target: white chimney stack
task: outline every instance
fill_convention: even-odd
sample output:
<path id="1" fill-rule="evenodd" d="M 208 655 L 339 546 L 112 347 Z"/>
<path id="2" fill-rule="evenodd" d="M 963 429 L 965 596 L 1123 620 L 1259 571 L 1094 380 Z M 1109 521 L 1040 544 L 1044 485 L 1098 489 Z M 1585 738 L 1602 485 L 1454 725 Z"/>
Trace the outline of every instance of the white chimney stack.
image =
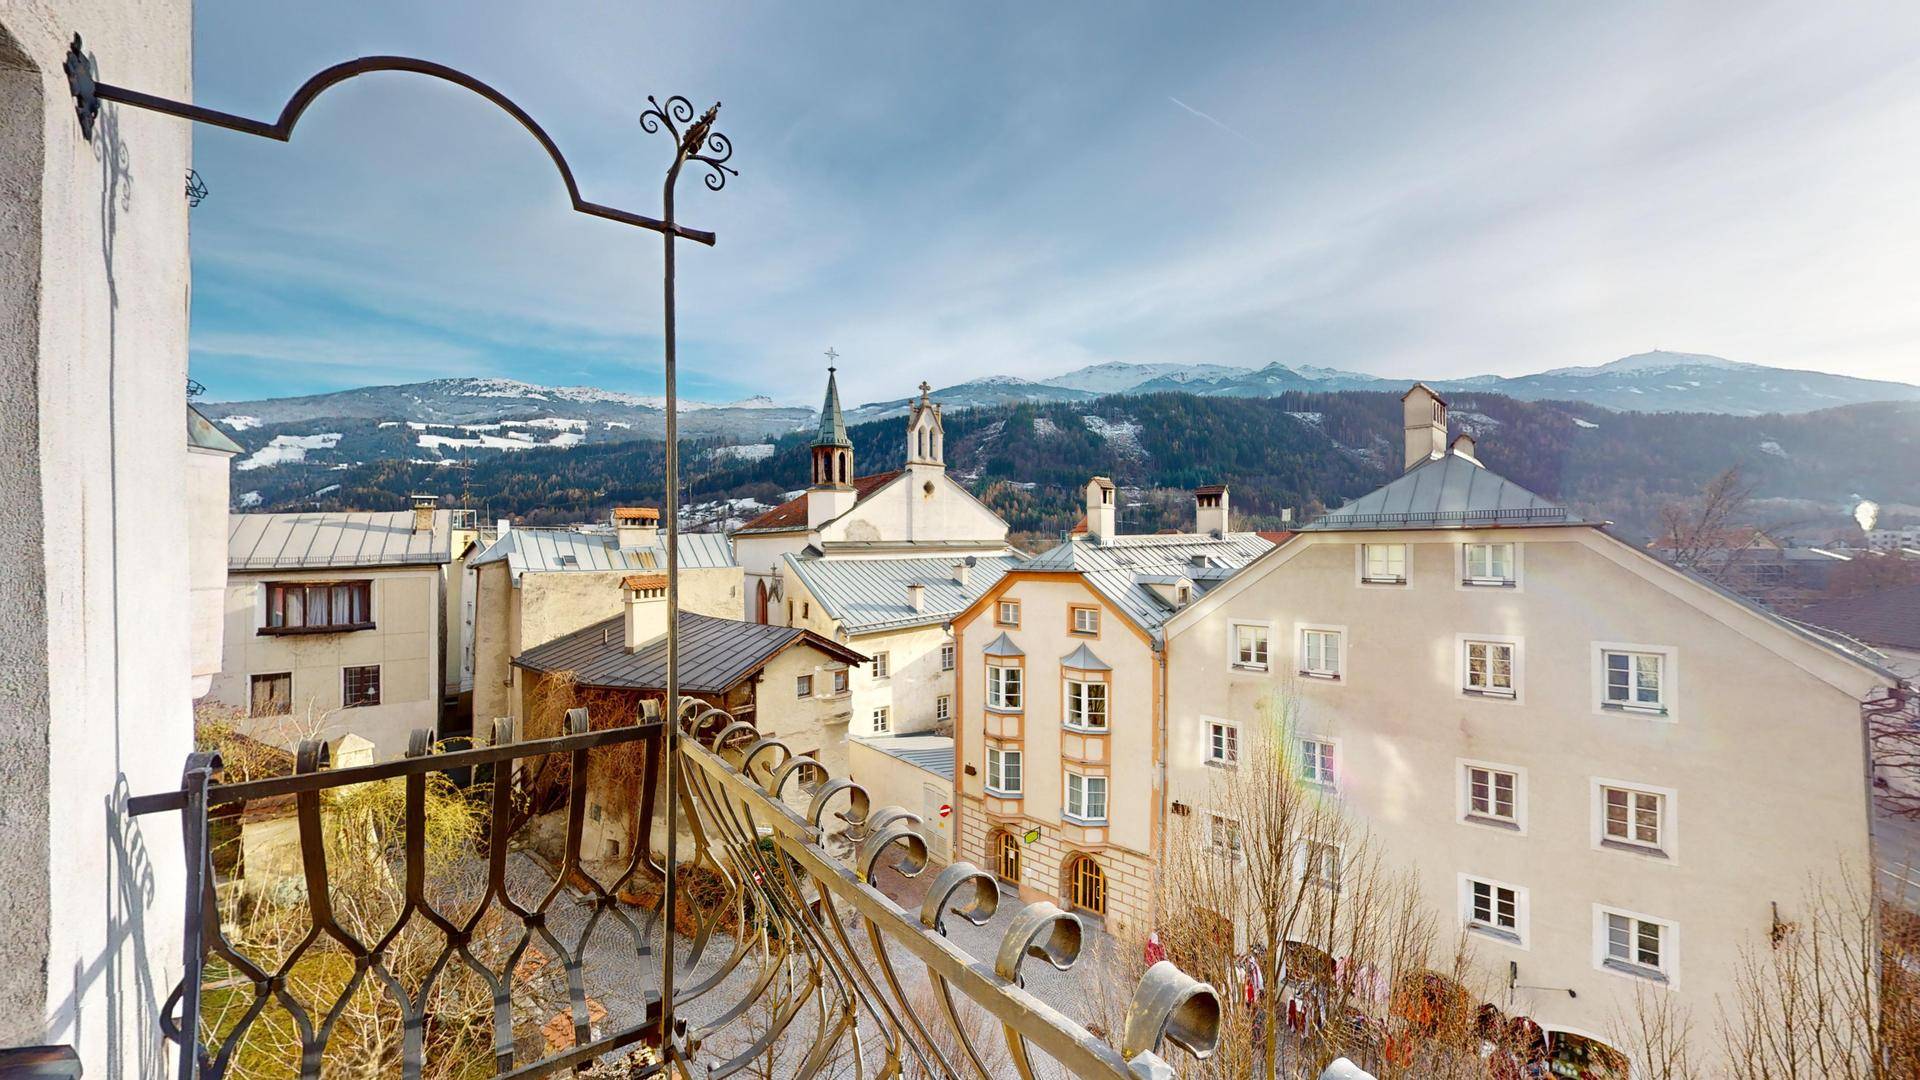
<path id="1" fill-rule="evenodd" d="M 624 614 L 624 648 L 631 654 L 648 643 L 664 636 L 667 631 L 666 574 L 661 573 L 627 575 L 622 582 L 625 603 Z"/>
<path id="2" fill-rule="evenodd" d="M 1409 470 L 1432 459 L 1445 456 L 1447 446 L 1447 402 L 1423 383 L 1417 383 L 1402 397 L 1405 432 L 1405 454 L 1403 470 Z"/>
<path id="3" fill-rule="evenodd" d="M 1116 519 L 1115 488 L 1111 480 L 1102 476 L 1094 476 L 1086 487 L 1086 520 L 1088 536 L 1099 543 L 1109 543 L 1116 534 Z"/>
<path id="4" fill-rule="evenodd" d="M 1464 432 L 1454 438 L 1451 449 L 1453 453 L 1477 461 L 1476 452 L 1476 439 L 1469 433 Z"/>
<path id="5" fill-rule="evenodd" d="M 413 531 L 417 533 L 432 533 L 434 526 L 434 521 L 438 496 L 426 494 L 411 495 L 413 511 Z"/>
<path id="6" fill-rule="evenodd" d="M 918 612 L 924 611 L 925 605 L 925 587 L 923 583 L 913 582 L 906 585 L 907 604 L 913 611 Z"/>
<path id="7" fill-rule="evenodd" d="M 611 515 L 619 548 L 623 550 L 637 550 L 655 547 L 657 541 L 659 520 L 659 510 L 651 507 L 616 507 Z"/>
<path id="8" fill-rule="evenodd" d="M 511 522 L 509 518 L 501 518 L 496 520 L 496 539 L 507 535 L 511 529 Z"/>
<path id="9" fill-rule="evenodd" d="M 973 563 L 972 556 L 967 559 L 956 563 L 952 566 L 952 578 L 955 584 L 963 589 L 968 585 L 971 567 Z"/>
<path id="10" fill-rule="evenodd" d="M 1195 531 L 1202 535 L 1224 536 L 1229 530 L 1229 502 L 1227 485 L 1209 485 L 1195 489 Z"/>

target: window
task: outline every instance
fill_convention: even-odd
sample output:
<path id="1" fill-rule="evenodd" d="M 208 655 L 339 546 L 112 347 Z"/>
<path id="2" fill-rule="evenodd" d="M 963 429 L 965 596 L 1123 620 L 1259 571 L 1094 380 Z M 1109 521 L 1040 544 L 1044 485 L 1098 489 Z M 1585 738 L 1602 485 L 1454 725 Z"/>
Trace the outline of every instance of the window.
<path id="1" fill-rule="evenodd" d="M 1238 756 L 1238 730 L 1236 725 L 1219 721 L 1208 721 L 1207 726 L 1208 741 L 1206 755 L 1208 765 L 1230 768 L 1237 766 Z"/>
<path id="2" fill-rule="evenodd" d="M 1364 544 L 1363 549 L 1362 581 L 1371 584 L 1405 584 L 1407 580 L 1407 546 L 1403 544 Z"/>
<path id="3" fill-rule="evenodd" d="M 1069 865 L 1068 875 L 1070 886 L 1069 894 L 1070 906 L 1097 916 L 1105 915 L 1105 881 L 1103 872 L 1091 856 L 1082 854 L 1075 857 Z"/>
<path id="4" fill-rule="evenodd" d="M 1510 824 L 1518 824 L 1518 775 L 1513 772 L 1482 766 L 1466 766 L 1467 810 L 1469 816 Z"/>
<path id="5" fill-rule="evenodd" d="M 1001 711 L 1019 711 L 1022 707 L 1022 670 L 1019 666 L 991 664 L 986 667 L 987 681 L 987 708 Z"/>
<path id="6" fill-rule="evenodd" d="M 1269 630 L 1265 625 L 1251 624 L 1234 624 L 1233 629 L 1233 667 L 1245 670 L 1268 671 L 1269 641 Z"/>
<path id="7" fill-rule="evenodd" d="M 348 666 L 343 669 L 343 683 L 342 706 L 346 708 L 380 705 L 381 693 L 380 666 Z"/>
<path id="8" fill-rule="evenodd" d="M 936 697 L 935 716 L 936 721 L 946 721 L 951 719 L 951 695 L 942 694 Z"/>
<path id="9" fill-rule="evenodd" d="M 1664 979 L 1671 969 L 1671 926 L 1653 919 L 1617 911 L 1603 911 L 1605 940 L 1603 957 L 1605 966 L 1635 974 Z"/>
<path id="10" fill-rule="evenodd" d="M 956 647 L 952 642 L 941 645 L 940 652 L 940 671 L 954 671 L 956 664 Z"/>
<path id="11" fill-rule="evenodd" d="M 1314 629 L 1306 629 L 1302 632 L 1301 649 L 1301 674 L 1310 677 L 1328 679 L 1339 679 L 1341 674 L 1341 635 L 1338 631 Z"/>
<path id="12" fill-rule="evenodd" d="M 261 716 L 288 715 L 292 712 L 291 690 L 292 680 L 290 672 L 254 675 L 250 682 L 249 716 Z"/>
<path id="13" fill-rule="evenodd" d="M 991 840 L 990 844 L 996 876 L 1009 883 L 1016 883 L 1020 880 L 1021 858 L 1019 843 L 1012 834 L 1005 832 L 997 832 Z"/>
<path id="14" fill-rule="evenodd" d="M 1107 704 L 1107 685 L 1104 681 L 1069 679 L 1066 683 L 1066 709 L 1065 722 L 1068 727 L 1084 730 L 1106 731 L 1108 711 Z"/>
<path id="15" fill-rule="evenodd" d="M 1469 927 L 1518 944 L 1522 942 L 1524 934 L 1522 926 L 1522 891 L 1514 887 L 1483 879 L 1467 878 L 1465 882 L 1465 894 L 1466 920 Z"/>
<path id="16" fill-rule="evenodd" d="M 1330 741 L 1310 738 L 1300 739 L 1300 777 L 1304 782 L 1331 788 L 1336 785 L 1335 754 L 1335 744 Z"/>
<path id="17" fill-rule="evenodd" d="M 871 731 L 876 734 L 885 734 L 891 731 L 890 715 L 890 707 L 883 706 L 873 709 L 871 716 Z"/>
<path id="18" fill-rule="evenodd" d="M 880 651 L 874 654 L 873 662 L 874 666 L 874 676 L 877 680 L 890 677 L 890 651 Z"/>
<path id="19" fill-rule="evenodd" d="M 837 695 L 847 693 L 849 684 L 849 674 L 847 669 L 839 668 L 832 671 L 832 692 Z"/>
<path id="20" fill-rule="evenodd" d="M 1513 643 L 1469 640 L 1465 642 L 1465 658 L 1464 689 L 1472 693 L 1494 696 L 1515 697 L 1514 664 L 1514 647 Z"/>
<path id="21" fill-rule="evenodd" d="M 1602 836 L 1607 841 L 1658 850 L 1662 845 L 1664 797 L 1654 792 L 1604 785 L 1601 790 L 1602 804 Z"/>
<path id="22" fill-rule="evenodd" d="M 1097 636 L 1100 629 L 1100 613 L 1098 609 L 1091 607 L 1076 606 L 1071 608 L 1071 632 L 1078 635 Z"/>
<path id="23" fill-rule="evenodd" d="M 1016 797 L 1022 793 L 1022 750 L 990 746 L 987 749 L 987 765 L 986 788 L 993 793 Z"/>
<path id="24" fill-rule="evenodd" d="M 355 630 L 372 628 L 371 599 L 371 582 L 367 580 L 342 582 L 267 583 L 266 611 L 262 633 L 289 633 Z"/>
<path id="25" fill-rule="evenodd" d="M 1310 882 L 1333 891 L 1339 891 L 1341 876 L 1341 854 L 1337 845 L 1309 840 L 1304 853 L 1304 871 Z"/>
<path id="26" fill-rule="evenodd" d="M 1069 772 L 1067 776 L 1067 794 L 1065 815 L 1084 823 L 1104 824 L 1107 817 L 1107 776 L 1090 776 Z"/>
<path id="27" fill-rule="evenodd" d="M 1237 857 L 1242 852 L 1241 828 L 1238 821 L 1222 814 L 1210 813 L 1207 819 L 1207 840 L 1211 850 L 1217 854 Z"/>
<path id="28" fill-rule="evenodd" d="M 1603 649 L 1604 673 L 1604 704 L 1610 707 L 1640 711 L 1665 712 L 1665 658 L 1661 653 L 1628 651 Z"/>
<path id="29" fill-rule="evenodd" d="M 802 698 L 810 697 L 813 692 L 813 676 L 809 674 L 796 677 L 796 696 Z"/>
<path id="30" fill-rule="evenodd" d="M 803 620 L 810 619 L 810 602 L 803 601 L 801 608 L 801 616 Z"/>
<path id="31" fill-rule="evenodd" d="M 1515 546 L 1511 543 L 1469 543 L 1463 547 L 1464 564 L 1463 584 L 1471 586 L 1511 587 L 1517 584 L 1515 554 Z"/>
<path id="32" fill-rule="evenodd" d="M 1016 601 L 1002 600 L 997 603 L 996 620 L 998 625 L 1017 628 L 1020 624 L 1020 603 Z"/>

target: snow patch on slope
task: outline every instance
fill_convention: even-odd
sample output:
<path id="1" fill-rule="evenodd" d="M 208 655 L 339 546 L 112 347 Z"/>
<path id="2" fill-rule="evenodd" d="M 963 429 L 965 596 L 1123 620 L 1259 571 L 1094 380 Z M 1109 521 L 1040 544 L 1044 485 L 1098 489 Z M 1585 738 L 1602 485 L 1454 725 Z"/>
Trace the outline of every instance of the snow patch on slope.
<path id="1" fill-rule="evenodd" d="M 317 449 L 331 449 L 338 445 L 343 435 L 337 432 L 309 435 L 279 435 L 274 437 L 269 444 L 234 465 L 235 469 L 245 471 L 305 460 L 307 451 Z"/>
<path id="2" fill-rule="evenodd" d="M 1146 456 L 1146 451 L 1139 441 L 1139 435 L 1142 429 L 1139 423 L 1131 420 L 1111 421 L 1094 414 L 1085 414 L 1081 418 L 1087 428 L 1104 439 L 1117 452 L 1125 456 L 1138 458 Z"/>

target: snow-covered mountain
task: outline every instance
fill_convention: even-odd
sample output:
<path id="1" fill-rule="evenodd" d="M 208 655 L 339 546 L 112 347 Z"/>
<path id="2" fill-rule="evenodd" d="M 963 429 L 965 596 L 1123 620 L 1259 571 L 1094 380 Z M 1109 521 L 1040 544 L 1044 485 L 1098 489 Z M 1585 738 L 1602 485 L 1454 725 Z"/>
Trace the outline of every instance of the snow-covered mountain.
<path id="1" fill-rule="evenodd" d="M 1147 382 L 1162 379 L 1173 383 L 1202 382 L 1245 374 L 1249 368 L 1212 364 L 1149 363 L 1142 364 L 1112 361 L 1093 365 L 1042 381 L 1045 385 L 1080 390 L 1102 395 L 1128 392 Z"/>

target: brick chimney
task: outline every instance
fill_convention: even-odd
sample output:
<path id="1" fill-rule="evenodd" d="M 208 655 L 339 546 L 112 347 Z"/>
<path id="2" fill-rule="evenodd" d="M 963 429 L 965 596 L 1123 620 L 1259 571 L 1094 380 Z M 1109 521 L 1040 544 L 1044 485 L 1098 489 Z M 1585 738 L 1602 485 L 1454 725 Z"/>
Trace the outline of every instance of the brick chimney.
<path id="1" fill-rule="evenodd" d="M 1116 534 L 1116 519 L 1115 488 L 1111 480 L 1102 476 L 1094 476 L 1086 486 L 1086 510 L 1087 534 L 1097 543 L 1109 543 Z"/>
<path id="2" fill-rule="evenodd" d="M 667 576 L 663 572 L 627 575 L 622 581 L 624 600 L 624 638 L 626 651 L 631 654 L 648 643 L 665 635 L 667 630 L 667 609 L 666 598 Z"/>
<path id="3" fill-rule="evenodd" d="M 1405 451 L 1403 471 L 1445 455 L 1447 448 L 1447 402 L 1423 383 L 1417 383 L 1402 397 L 1405 434 Z"/>
<path id="4" fill-rule="evenodd" d="M 619 549 L 632 550 L 654 547 L 657 541 L 660 511 L 651 507 L 617 507 L 611 512 Z"/>
<path id="5" fill-rule="evenodd" d="M 426 494 L 416 494 L 411 496 L 413 512 L 413 531 L 417 533 L 429 533 L 433 531 L 438 496 Z"/>
<path id="6" fill-rule="evenodd" d="M 1198 534 L 1224 536 L 1229 530 L 1229 502 L 1227 485 L 1209 485 L 1195 489 L 1195 530 Z"/>

